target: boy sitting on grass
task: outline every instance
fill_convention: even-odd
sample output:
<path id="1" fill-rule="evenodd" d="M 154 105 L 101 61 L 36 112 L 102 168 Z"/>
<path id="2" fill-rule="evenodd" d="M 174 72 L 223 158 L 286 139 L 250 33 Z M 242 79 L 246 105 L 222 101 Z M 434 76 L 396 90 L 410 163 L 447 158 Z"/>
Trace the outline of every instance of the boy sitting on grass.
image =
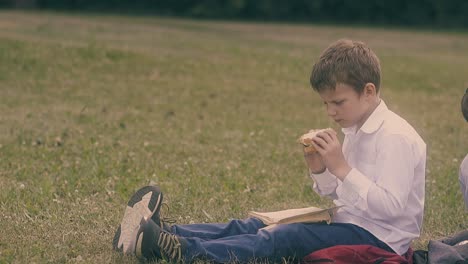
<path id="1" fill-rule="evenodd" d="M 401 255 L 407 252 L 412 240 L 419 236 L 423 217 L 426 152 L 426 145 L 415 130 L 402 118 L 388 109 L 385 103 L 379 96 L 381 72 L 378 58 L 364 43 L 350 40 L 340 40 L 327 47 L 313 67 L 309 82 L 324 102 L 327 114 L 342 127 L 345 137 L 342 146 L 334 130 L 326 130 L 317 134 L 312 143 L 317 152 L 303 152 L 313 182 L 313 188 L 318 194 L 330 197 L 336 205 L 342 206 L 335 215 L 331 224 L 309 223 L 283 224 L 271 229 L 261 229 L 266 226 L 258 219 L 234 220 L 224 224 L 192 224 L 167 226 L 160 218 L 159 214 L 162 198 L 159 188 L 151 185 L 139 190 L 130 200 L 123 219 L 114 239 L 114 249 L 149 260 L 166 258 L 172 261 L 190 262 L 199 259 L 222 263 L 233 261 L 244 262 L 255 260 L 278 262 L 284 259 L 300 259 L 312 252 L 337 245 L 370 245 Z"/>

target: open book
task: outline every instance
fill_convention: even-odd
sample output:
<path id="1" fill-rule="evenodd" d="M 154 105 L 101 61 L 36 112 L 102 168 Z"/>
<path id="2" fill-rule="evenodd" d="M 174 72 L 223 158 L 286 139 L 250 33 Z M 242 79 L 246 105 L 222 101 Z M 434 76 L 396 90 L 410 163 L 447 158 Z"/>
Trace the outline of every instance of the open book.
<path id="1" fill-rule="evenodd" d="M 251 217 L 257 218 L 270 228 L 278 224 L 303 223 L 312 223 L 323 222 L 330 223 L 333 215 L 341 206 L 334 207 L 323 209 L 315 207 L 308 207 L 304 208 L 292 209 L 270 212 L 261 212 L 251 211 L 247 214 Z"/>

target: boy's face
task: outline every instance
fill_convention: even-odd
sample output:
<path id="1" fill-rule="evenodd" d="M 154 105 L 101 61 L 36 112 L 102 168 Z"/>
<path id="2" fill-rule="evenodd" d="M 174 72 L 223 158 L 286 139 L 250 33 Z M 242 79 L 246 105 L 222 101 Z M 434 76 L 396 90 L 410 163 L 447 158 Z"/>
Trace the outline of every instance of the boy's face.
<path id="1" fill-rule="evenodd" d="M 343 128 L 351 127 L 357 125 L 358 130 L 362 126 L 375 108 L 374 106 L 378 105 L 379 99 L 373 84 L 368 84 L 360 96 L 350 85 L 340 83 L 336 85 L 335 90 L 327 89 L 319 93 L 326 107 L 327 113 L 331 118 Z M 373 86 L 373 92 L 371 91 Z"/>

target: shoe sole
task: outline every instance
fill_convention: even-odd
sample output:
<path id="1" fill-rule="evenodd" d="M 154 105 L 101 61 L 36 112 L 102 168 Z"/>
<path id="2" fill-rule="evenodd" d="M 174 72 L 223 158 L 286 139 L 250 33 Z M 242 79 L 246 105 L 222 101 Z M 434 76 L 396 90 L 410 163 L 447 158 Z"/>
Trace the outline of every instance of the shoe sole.
<path id="1" fill-rule="evenodd" d="M 113 241 L 113 246 L 114 250 L 120 251 L 126 254 L 134 253 L 136 240 L 141 223 L 152 217 L 161 207 L 163 195 L 158 187 L 154 186 L 147 186 L 138 190 L 130 199 L 127 205 L 122 221 L 115 234 Z"/>

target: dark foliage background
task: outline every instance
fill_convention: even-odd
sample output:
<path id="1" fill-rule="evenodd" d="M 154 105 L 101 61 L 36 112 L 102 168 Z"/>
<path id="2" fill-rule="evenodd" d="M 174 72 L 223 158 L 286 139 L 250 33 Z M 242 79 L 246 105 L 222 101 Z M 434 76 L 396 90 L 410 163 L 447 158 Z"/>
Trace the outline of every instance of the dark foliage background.
<path id="1" fill-rule="evenodd" d="M 0 0 L 0 7 L 52 9 L 75 11 L 89 11 L 138 13 L 206 18 L 241 19 L 274 21 L 298 21 L 371 24 L 388 25 L 432 26 L 464 28 L 468 25 L 468 1 L 464 0 L 366 0 L 357 1 L 353 0 L 292 0 L 288 1 L 280 0 L 150 0 Z"/>

